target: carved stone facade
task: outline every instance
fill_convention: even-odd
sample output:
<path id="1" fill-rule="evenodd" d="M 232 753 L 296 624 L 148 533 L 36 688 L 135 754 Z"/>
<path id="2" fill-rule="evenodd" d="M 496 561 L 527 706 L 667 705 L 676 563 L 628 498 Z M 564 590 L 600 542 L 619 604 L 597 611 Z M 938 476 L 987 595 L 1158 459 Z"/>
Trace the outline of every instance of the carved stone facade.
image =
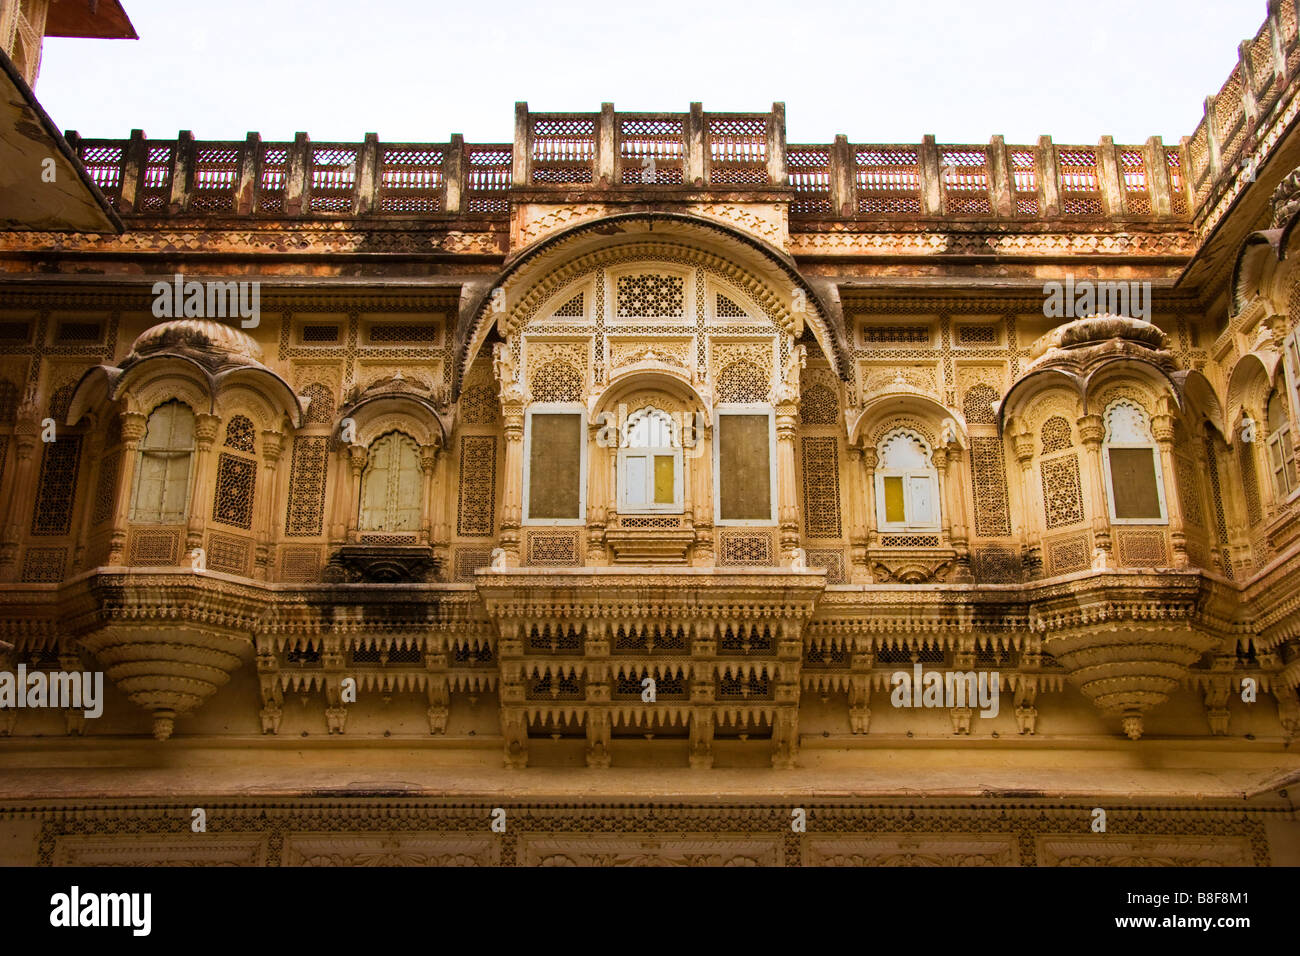
<path id="1" fill-rule="evenodd" d="M 229 186 L 205 186 L 219 144 L 167 144 L 173 190 L 164 203 L 138 168 L 153 146 L 72 140 L 128 227 L 122 236 L 0 232 L 0 260 L 24 280 L 0 285 L 0 670 L 103 671 L 104 715 L 35 708 L 0 712 L 0 753 L 16 758 L 0 787 L 0 838 L 15 862 L 88 865 L 1263 865 L 1300 862 L 1300 826 L 1284 791 L 1300 773 L 1300 480 L 1300 275 L 1290 254 L 1296 177 L 1262 164 L 1254 193 L 1272 197 L 1277 220 L 1261 231 L 1200 142 L 1095 147 L 786 145 L 783 114 L 532 114 L 521 104 L 513 146 L 236 143 Z M 263 279 L 259 321 L 152 313 L 140 272 L 168 280 L 179 248 L 197 273 Z M 1151 283 L 1143 317 L 1104 308 L 1053 316 L 1043 280 Z M 999 697 L 899 692 L 900 680 L 932 674 L 996 677 Z M 1270 137 L 1293 103 L 1291 79 L 1256 115 L 1257 149 L 1288 150 L 1295 133 Z M 427 189 L 375 173 L 416 160 L 440 171 Z M 203 835 L 189 832 L 187 809 L 224 794 Z M 342 156 L 358 163 L 346 188 L 324 175 Z M 649 142 L 662 180 L 639 178 Z"/>

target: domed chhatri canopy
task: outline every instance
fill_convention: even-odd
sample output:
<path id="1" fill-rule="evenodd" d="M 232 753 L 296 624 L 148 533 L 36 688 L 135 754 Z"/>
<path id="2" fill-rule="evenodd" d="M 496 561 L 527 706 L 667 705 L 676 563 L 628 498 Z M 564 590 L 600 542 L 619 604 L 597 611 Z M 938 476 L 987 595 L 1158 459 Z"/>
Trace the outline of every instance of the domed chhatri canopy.
<path id="1" fill-rule="evenodd" d="M 218 321 L 192 318 L 170 320 L 149 328 L 135 340 L 124 365 L 154 354 L 177 353 L 191 356 L 212 367 L 221 367 L 233 365 L 263 365 L 263 351 L 255 340 L 242 330 Z"/>

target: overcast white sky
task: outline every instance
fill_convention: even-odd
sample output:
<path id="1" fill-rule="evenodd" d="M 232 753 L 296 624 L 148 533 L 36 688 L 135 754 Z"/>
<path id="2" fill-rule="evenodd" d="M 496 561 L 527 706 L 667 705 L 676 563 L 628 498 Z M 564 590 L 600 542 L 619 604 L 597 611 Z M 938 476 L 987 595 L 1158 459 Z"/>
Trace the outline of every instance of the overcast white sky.
<path id="1" fill-rule="evenodd" d="M 279 141 L 305 130 L 316 141 L 356 141 L 371 130 L 387 141 L 445 141 L 455 131 L 471 142 L 510 142 L 515 100 L 526 100 L 534 111 L 597 111 L 604 100 L 625 111 L 686 111 L 693 100 L 714 111 L 765 111 L 777 100 L 786 102 L 788 138 L 791 143 L 827 143 L 839 132 L 860 143 L 916 142 L 926 132 L 947 143 L 985 143 L 995 132 L 1018 144 L 1048 133 L 1059 143 L 1091 144 L 1107 133 L 1128 144 L 1159 134 L 1171 143 L 1195 130 L 1206 94 L 1217 92 L 1237 60 L 1236 44 L 1254 34 L 1266 16 L 1265 0 L 802 0 L 746 0 L 742 3 L 549 0 L 444 3 L 418 0 L 123 0 L 140 41 L 47 39 L 36 94 L 58 125 L 90 137 L 126 137 L 134 127 L 159 140 L 190 128 L 198 139 L 241 139 L 250 130 Z"/>

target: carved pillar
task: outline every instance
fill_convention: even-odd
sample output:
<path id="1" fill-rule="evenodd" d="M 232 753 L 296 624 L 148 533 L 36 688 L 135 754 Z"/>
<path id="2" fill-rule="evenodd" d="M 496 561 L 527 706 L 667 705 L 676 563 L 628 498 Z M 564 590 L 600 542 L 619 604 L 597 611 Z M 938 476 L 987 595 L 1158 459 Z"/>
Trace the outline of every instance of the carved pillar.
<path id="1" fill-rule="evenodd" d="M 85 461 L 93 463 L 93 467 L 86 467 L 85 489 L 74 528 L 76 536 L 72 566 L 75 572 L 83 567 L 90 532 L 91 518 L 100 471 L 104 466 L 105 434 L 104 423 L 96 416 L 91 418 L 90 425 L 84 438 Z"/>
<path id="2" fill-rule="evenodd" d="M 714 545 L 714 507 L 712 488 L 712 445 L 713 435 L 710 422 L 696 434 L 698 454 L 693 460 L 694 464 L 690 470 L 694 486 L 693 507 L 694 547 L 692 563 L 697 566 L 710 566 L 715 562 Z"/>
<path id="3" fill-rule="evenodd" d="M 952 534 L 951 522 L 952 510 L 948 497 L 947 478 L 947 472 L 949 455 L 946 446 L 941 445 L 933 450 L 932 458 L 938 481 L 938 504 L 940 508 L 940 545 L 945 548 L 951 544 Z"/>
<path id="4" fill-rule="evenodd" d="M 795 439 L 798 408 L 796 404 L 783 404 L 776 407 L 778 483 L 778 518 L 783 565 L 789 565 L 794 557 L 794 550 L 800 547 L 795 458 Z"/>
<path id="5" fill-rule="evenodd" d="M 871 579 L 867 561 L 867 536 L 868 520 L 866 511 L 869 499 L 862 484 L 865 467 L 865 451 L 855 445 L 848 448 L 848 479 L 845 483 L 846 495 L 849 502 L 850 538 L 850 582 L 855 584 L 870 583 Z"/>
<path id="6" fill-rule="evenodd" d="M 871 569 L 871 553 L 880 547 L 877 506 L 875 496 L 874 472 L 878 463 L 878 450 L 872 446 L 863 447 L 863 477 L 866 489 L 867 537 L 866 561 L 870 581 L 874 579 L 874 573 Z"/>
<path id="7" fill-rule="evenodd" d="M 203 534 L 206 524 L 206 517 L 211 506 L 210 502 L 212 447 L 217 435 L 220 422 L 219 416 L 202 413 L 195 416 L 196 454 L 194 472 L 191 478 L 191 490 L 185 549 L 187 554 L 203 546 Z"/>
<path id="8" fill-rule="evenodd" d="M 433 519 L 434 503 L 434 477 L 439 447 L 436 442 L 432 444 L 419 446 L 419 462 L 422 478 L 421 513 L 419 536 L 423 540 L 419 543 L 431 544 L 434 537 Z"/>
<path id="9" fill-rule="evenodd" d="M 588 535 L 587 554 L 587 565 L 607 565 L 609 561 L 604 538 L 610 506 L 610 498 L 614 485 L 611 471 L 616 454 L 615 450 L 604 447 L 599 437 L 606 426 L 599 421 L 600 415 L 588 422 L 588 486 L 587 531 Z"/>
<path id="10" fill-rule="evenodd" d="M 504 402 L 503 407 L 503 416 L 505 444 L 502 517 L 500 543 L 505 555 L 506 567 L 519 567 L 521 562 L 522 489 L 524 464 L 523 458 L 524 410 L 523 402 Z"/>
<path id="11" fill-rule="evenodd" d="M 1098 569 L 1111 568 L 1115 566 L 1112 554 L 1111 531 L 1101 455 L 1101 446 L 1105 433 L 1105 426 L 1100 415 L 1093 414 L 1080 417 L 1077 422 L 1080 438 L 1086 450 L 1093 517 L 1092 524 L 1094 540 L 1094 567 Z"/>
<path id="12" fill-rule="evenodd" d="M 261 434 L 262 441 L 261 448 L 264 466 L 258 478 L 256 520 L 257 534 L 255 548 L 254 577 L 258 580 L 267 580 L 271 561 L 271 549 L 274 543 L 279 540 L 276 500 L 278 465 L 283 453 L 285 438 L 279 431 L 265 430 Z"/>
<path id="13" fill-rule="evenodd" d="M 1034 487 L 1033 461 L 1035 444 L 1033 435 L 1020 423 L 1022 430 L 1013 435 L 1013 446 L 1016 457 L 1021 467 L 1021 482 L 1023 506 L 1021 547 L 1023 572 L 1026 580 L 1033 580 L 1041 577 L 1043 568 L 1043 528 L 1041 496 Z"/>
<path id="14" fill-rule="evenodd" d="M 359 510 L 362 474 L 368 457 L 366 448 L 358 444 L 351 444 L 346 446 L 348 457 L 349 472 L 348 493 L 348 506 L 346 520 L 346 541 L 355 544 L 359 539 Z"/>
<path id="15" fill-rule="evenodd" d="M 18 544 L 21 533 L 22 504 L 31 500 L 35 482 L 33 474 L 35 451 L 39 444 L 37 427 L 34 420 L 22 420 L 16 428 L 13 437 L 17 459 L 14 475 L 2 504 L 4 510 L 3 537 L 0 541 L 0 580 L 12 580 L 16 574 L 16 563 Z"/>
<path id="16" fill-rule="evenodd" d="M 329 448 L 336 453 L 327 456 L 327 467 L 333 470 L 333 476 L 327 485 L 333 489 L 328 527 L 330 548 L 336 548 L 345 543 L 349 524 L 349 508 L 352 484 L 350 477 L 350 445 L 331 437 Z"/>
<path id="17" fill-rule="evenodd" d="M 951 527 L 951 544 L 957 552 L 952 580 L 959 583 L 968 583 L 974 581 L 971 569 L 968 524 L 963 463 L 965 457 L 963 448 L 955 441 L 948 447 L 948 467 L 946 484 L 947 494 L 946 504 L 952 516 Z"/>
<path id="18" fill-rule="evenodd" d="M 115 489 L 109 551 L 106 563 L 110 566 L 120 566 L 124 564 L 131 499 L 134 487 L 134 476 L 137 465 L 139 443 L 145 435 L 147 420 L 145 415 L 135 412 L 122 412 L 121 417 L 121 444 L 118 485 Z"/>
<path id="19" fill-rule="evenodd" d="M 1165 410 L 1152 418 L 1152 429 L 1159 448 L 1161 466 L 1163 470 L 1166 505 L 1174 567 L 1187 568 L 1189 563 L 1186 545 L 1186 536 L 1176 464 L 1173 455 L 1174 417 Z"/>

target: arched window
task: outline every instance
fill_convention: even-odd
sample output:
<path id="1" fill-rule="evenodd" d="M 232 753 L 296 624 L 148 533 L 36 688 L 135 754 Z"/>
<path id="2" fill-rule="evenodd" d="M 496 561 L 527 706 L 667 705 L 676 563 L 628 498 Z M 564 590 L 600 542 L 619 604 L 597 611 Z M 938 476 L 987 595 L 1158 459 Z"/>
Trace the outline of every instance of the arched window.
<path id="1" fill-rule="evenodd" d="M 680 439 L 673 421 L 667 412 L 648 406 L 633 413 L 628 420 L 624 438 L 618 453 L 618 489 L 619 511 L 626 513 L 653 512 L 682 512 L 683 458 Z"/>
<path id="2" fill-rule="evenodd" d="M 1272 472 L 1275 492 L 1279 500 L 1286 499 L 1297 486 L 1297 474 L 1294 445 L 1292 440 L 1290 424 L 1280 392 L 1274 390 L 1269 399 L 1267 410 L 1267 422 L 1268 432 L 1267 443 L 1270 468 Z"/>
<path id="3" fill-rule="evenodd" d="M 421 516 L 422 494 L 422 480 L 417 443 L 401 432 L 390 432 L 375 440 L 370 447 L 367 464 L 362 476 L 362 483 L 359 527 L 361 531 L 412 532 L 418 529 Z"/>
<path id="4" fill-rule="evenodd" d="M 932 462 L 932 454 L 928 443 L 917 433 L 909 429 L 897 429 L 884 436 L 877 447 L 878 456 L 875 476 L 878 529 L 884 531 L 934 530 L 939 527 L 940 519 L 937 472 Z"/>
<path id="5" fill-rule="evenodd" d="M 177 400 L 172 400 L 157 407 L 148 417 L 145 434 L 140 445 L 131 515 L 132 522 L 155 524 L 177 524 L 185 521 L 188 514 L 190 475 L 195 448 L 194 431 L 194 414 L 188 406 Z"/>
<path id="6" fill-rule="evenodd" d="M 1130 400 L 1119 400 L 1108 406 L 1105 415 L 1106 430 L 1103 455 L 1109 493 L 1110 518 L 1113 522 L 1139 524 L 1162 523 L 1167 520 L 1164 490 L 1158 448 L 1153 438 L 1148 414 Z"/>

